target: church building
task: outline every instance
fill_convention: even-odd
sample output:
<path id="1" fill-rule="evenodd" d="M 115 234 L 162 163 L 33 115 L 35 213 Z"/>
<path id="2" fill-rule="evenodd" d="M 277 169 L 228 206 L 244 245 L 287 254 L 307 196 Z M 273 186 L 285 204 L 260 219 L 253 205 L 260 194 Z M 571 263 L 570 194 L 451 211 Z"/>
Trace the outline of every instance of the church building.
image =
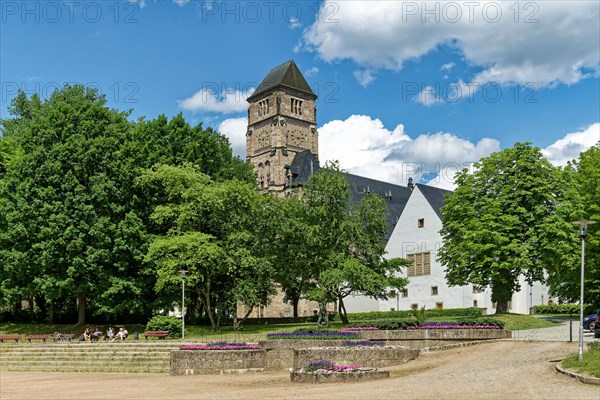
<path id="1" fill-rule="evenodd" d="M 404 272 L 409 281 L 408 286 L 401 292 L 390 290 L 388 300 L 377 300 L 359 295 L 346 297 L 344 303 L 348 312 L 403 310 L 425 307 L 431 309 L 480 307 L 487 313 L 495 313 L 495 305 L 491 301 L 491 290 L 475 287 L 471 285 L 450 287 L 446 284 L 444 268 L 437 260 L 437 252 L 443 243 L 439 232 L 442 225 L 441 208 L 449 191 L 426 185 L 413 183 L 413 179 L 409 177 L 406 186 L 384 182 L 351 174 L 346 174 L 355 200 L 364 192 L 377 193 L 386 201 L 389 211 L 387 218 L 386 250 L 388 257 L 404 257 L 412 263 Z M 316 96 L 302 75 L 294 61 L 290 60 L 270 71 L 252 95 L 248 99 L 248 127 L 246 137 L 246 159 L 254 168 L 257 174 L 257 184 L 263 192 L 282 196 L 294 188 L 307 182 L 310 176 L 319 170 Z M 538 282 L 529 287 L 521 278 L 521 291 L 513 295 L 513 299 L 509 304 L 510 312 L 527 314 L 532 306 L 554 301 L 548 294 L 548 288 Z M 255 317 L 275 318 L 292 316 L 292 306 L 283 302 L 283 295 L 278 294 L 268 306 L 257 311 Z M 299 316 L 316 315 L 319 306 L 315 303 L 306 301 L 299 305 Z"/>

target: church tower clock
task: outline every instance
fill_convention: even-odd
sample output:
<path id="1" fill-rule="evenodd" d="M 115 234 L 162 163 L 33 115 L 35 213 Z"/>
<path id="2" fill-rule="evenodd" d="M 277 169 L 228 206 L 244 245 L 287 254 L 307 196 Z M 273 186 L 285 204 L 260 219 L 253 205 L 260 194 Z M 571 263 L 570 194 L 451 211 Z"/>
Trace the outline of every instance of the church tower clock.
<path id="1" fill-rule="evenodd" d="M 292 183 L 292 166 L 302 158 L 304 164 L 309 157 L 311 163 L 316 162 L 315 170 L 318 166 L 318 133 L 316 129 L 316 110 L 315 101 L 317 97 L 313 92 L 293 60 L 272 69 L 254 92 L 248 99 L 248 127 L 246 137 L 246 159 L 253 165 L 256 172 L 259 187 L 265 191 L 279 193 L 285 192 Z"/>

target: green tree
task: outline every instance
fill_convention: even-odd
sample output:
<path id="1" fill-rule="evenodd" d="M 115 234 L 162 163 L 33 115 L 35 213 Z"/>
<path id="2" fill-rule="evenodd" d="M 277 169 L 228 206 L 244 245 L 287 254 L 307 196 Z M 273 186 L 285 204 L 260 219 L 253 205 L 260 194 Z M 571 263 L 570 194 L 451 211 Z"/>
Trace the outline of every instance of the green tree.
<path id="1" fill-rule="evenodd" d="M 572 248 L 569 236 L 573 229 L 569 222 L 576 212 L 576 192 L 569 179 L 569 175 L 554 167 L 544 158 L 540 150 L 527 143 L 518 143 L 512 147 L 484 158 L 474 165 L 474 171 L 463 170 L 456 177 L 457 188 L 453 195 L 448 197 L 442 210 L 443 226 L 441 231 L 443 246 L 438 253 L 442 264 L 446 266 L 446 279 L 450 285 L 465 285 L 470 283 L 482 287 L 490 286 L 492 290 L 492 301 L 497 303 L 496 313 L 508 312 L 508 302 L 519 288 L 519 277 L 523 274 L 527 282 L 544 281 L 544 270 L 564 268 L 574 262 L 572 251 L 561 251 L 561 257 L 555 257 L 557 244 Z"/>
<path id="2" fill-rule="evenodd" d="M 168 227 L 168 234 L 158 237 L 151 243 L 146 260 L 157 265 L 158 280 L 156 288 L 160 291 L 178 285 L 179 279 L 178 270 L 184 269 L 190 272 L 187 282 L 199 296 L 214 331 L 219 331 L 221 311 L 226 310 L 237 315 L 238 300 L 250 308 L 260 304 L 266 304 L 273 291 L 271 280 L 271 266 L 266 248 L 268 238 L 263 229 L 269 216 L 271 198 L 258 194 L 254 183 L 244 183 L 236 180 L 219 182 L 214 181 L 190 164 L 181 167 L 157 166 L 144 174 L 141 180 L 143 184 L 152 187 L 158 184 L 164 188 L 165 201 L 156 207 L 152 218 L 159 226 Z"/>
<path id="3" fill-rule="evenodd" d="M 308 291 L 308 297 L 322 303 L 336 300 L 341 319 L 344 323 L 348 322 L 343 299 L 351 294 L 361 294 L 377 298 L 385 298 L 389 287 L 400 289 L 405 286 L 406 280 L 399 275 L 401 267 L 405 265 L 405 260 L 397 258 L 384 259 L 385 251 L 383 241 L 386 231 L 386 215 L 388 211 L 382 198 L 374 194 L 366 194 L 357 202 L 353 202 L 348 181 L 337 162 L 328 164 L 316 174 L 311 177 L 302 194 L 303 202 L 306 207 L 304 213 L 306 220 L 306 266 L 312 275 L 311 283 L 313 287 Z"/>

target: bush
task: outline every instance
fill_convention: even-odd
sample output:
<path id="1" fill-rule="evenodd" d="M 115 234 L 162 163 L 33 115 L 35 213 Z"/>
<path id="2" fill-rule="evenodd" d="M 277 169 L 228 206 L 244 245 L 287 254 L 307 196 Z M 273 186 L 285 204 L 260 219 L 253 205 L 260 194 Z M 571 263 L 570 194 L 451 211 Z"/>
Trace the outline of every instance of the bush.
<path id="1" fill-rule="evenodd" d="M 393 311 L 352 313 L 347 315 L 350 321 L 384 320 L 399 319 L 405 319 L 414 318 L 414 310 L 407 310 L 405 311 Z M 472 317 L 474 318 L 482 316 L 482 310 L 478 308 L 457 308 L 455 309 L 446 309 L 440 310 L 434 309 L 430 310 L 426 310 L 426 317 Z"/>
<path id="2" fill-rule="evenodd" d="M 176 338 L 181 337 L 181 320 L 173 317 L 165 316 L 156 316 L 149 320 L 146 326 L 146 331 L 168 331 L 171 338 Z"/>
<path id="3" fill-rule="evenodd" d="M 545 305 L 534 306 L 533 309 L 535 314 L 580 314 L 580 304 L 549 304 Z M 584 305 L 584 314 L 591 314 L 597 311 L 597 309 L 591 305 Z"/>
<path id="4" fill-rule="evenodd" d="M 385 320 L 375 321 L 371 323 L 354 323 L 349 325 L 348 327 L 357 327 L 372 326 L 377 328 L 381 330 L 398 330 L 405 329 L 412 326 L 419 326 L 418 322 L 412 319 L 407 319 L 405 320 Z"/>

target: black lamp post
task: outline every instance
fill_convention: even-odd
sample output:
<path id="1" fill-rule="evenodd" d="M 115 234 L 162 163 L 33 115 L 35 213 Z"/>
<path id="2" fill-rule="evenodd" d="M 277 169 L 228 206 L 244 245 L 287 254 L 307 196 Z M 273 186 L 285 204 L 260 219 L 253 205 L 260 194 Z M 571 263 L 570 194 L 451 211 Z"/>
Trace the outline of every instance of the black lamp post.
<path id="1" fill-rule="evenodd" d="M 587 226 L 596 223 L 596 221 L 587 220 L 573 221 L 572 224 L 579 226 L 579 236 L 581 239 L 581 273 L 580 296 L 580 317 L 579 336 L 579 340 L 578 359 L 581 361 L 583 357 L 583 328 L 584 306 L 584 281 L 585 259 L 585 239 L 587 235 Z"/>

